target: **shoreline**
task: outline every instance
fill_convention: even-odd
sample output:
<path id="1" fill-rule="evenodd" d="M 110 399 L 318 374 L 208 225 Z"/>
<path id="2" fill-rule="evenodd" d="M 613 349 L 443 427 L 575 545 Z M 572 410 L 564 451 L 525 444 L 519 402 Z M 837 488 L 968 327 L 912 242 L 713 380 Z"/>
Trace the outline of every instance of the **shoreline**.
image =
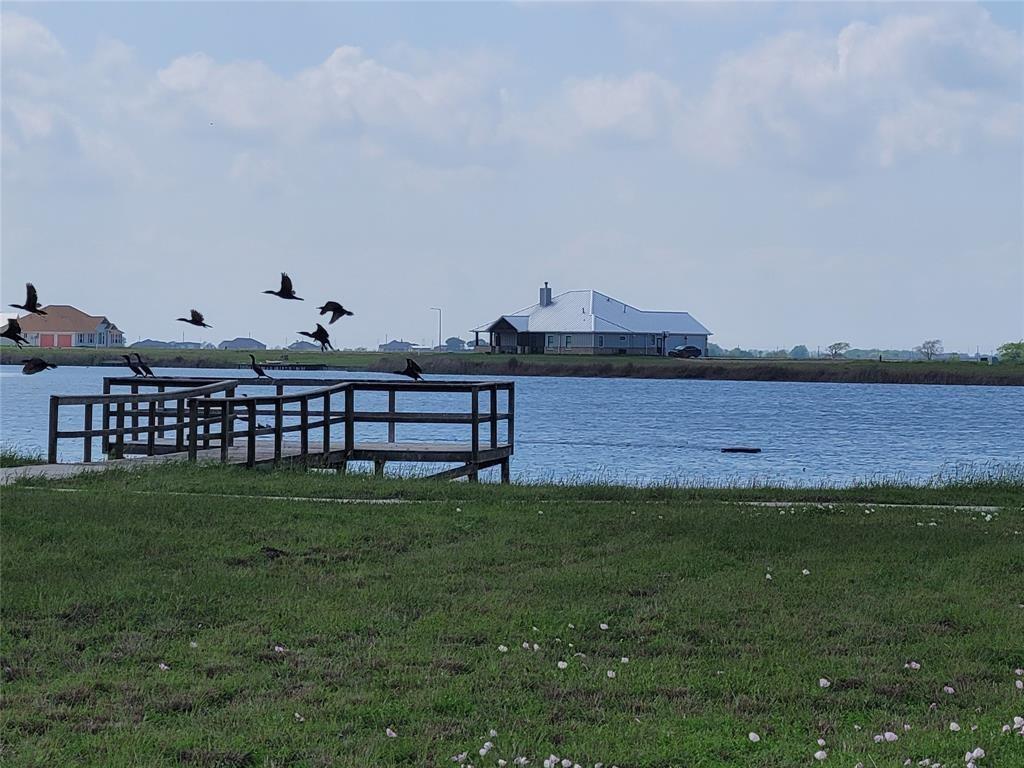
<path id="1" fill-rule="evenodd" d="M 482 353 L 429 353 L 417 357 L 426 375 L 449 374 L 487 376 L 536 376 L 793 382 L 1005 386 L 1024 386 L 1024 365 L 1004 363 L 993 365 L 971 362 L 887 362 L 852 360 L 827 360 L 717 359 L 679 360 L 674 358 L 491 355 Z M 405 354 L 370 352 L 290 352 L 279 350 L 253 351 L 259 361 L 276 360 L 299 365 L 326 365 L 326 369 L 366 372 L 391 372 L 404 366 Z M 248 351 L 220 350 L 132 349 L 141 352 L 152 367 L 196 368 L 233 368 L 248 364 Z M 115 370 L 121 362 L 118 356 L 129 348 L 89 349 L 21 349 L 5 346 L 0 351 L 0 364 L 20 365 L 27 356 L 42 356 L 60 366 L 108 366 Z"/>

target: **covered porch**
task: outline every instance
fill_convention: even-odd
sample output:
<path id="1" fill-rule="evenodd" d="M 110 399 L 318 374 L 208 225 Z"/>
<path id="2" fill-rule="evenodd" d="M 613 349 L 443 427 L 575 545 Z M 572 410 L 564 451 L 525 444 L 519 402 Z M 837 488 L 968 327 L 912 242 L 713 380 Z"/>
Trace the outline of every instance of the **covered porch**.
<path id="1" fill-rule="evenodd" d="M 527 318 L 512 318 L 502 317 L 489 325 L 474 329 L 474 350 L 492 353 L 519 354 L 542 354 L 544 350 L 544 333 L 531 333 L 526 330 L 527 324 Z M 481 344 L 481 334 L 485 337 Z M 514 322 L 521 319 L 520 325 Z"/>

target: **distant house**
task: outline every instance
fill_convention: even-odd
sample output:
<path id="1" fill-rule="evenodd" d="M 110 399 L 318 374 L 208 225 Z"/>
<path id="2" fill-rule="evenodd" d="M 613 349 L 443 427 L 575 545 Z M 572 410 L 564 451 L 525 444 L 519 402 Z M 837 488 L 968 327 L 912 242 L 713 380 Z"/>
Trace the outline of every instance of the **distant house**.
<path id="1" fill-rule="evenodd" d="M 208 343 L 193 342 L 183 341 L 165 341 L 149 339 L 145 339 L 128 345 L 132 348 L 171 349 L 195 349 L 214 348 Z"/>
<path id="2" fill-rule="evenodd" d="M 378 351 L 383 352 L 408 352 L 414 349 L 417 345 L 403 340 L 393 340 L 378 346 Z"/>
<path id="3" fill-rule="evenodd" d="M 267 346 L 261 342 L 251 338 L 243 337 L 236 337 L 235 339 L 222 341 L 218 345 L 218 349 L 225 350 L 266 350 Z"/>
<path id="4" fill-rule="evenodd" d="M 507 353 L 580 354 L 617 354 L 665 356 L 676 346 L 695 346 L 706 356 L 710 331 L 686 312 L 640 310 L 595 290 L 573 290 L 554 296 L 546 282 L 540 290 L 539 302 L 474 329 L 476 350 Z M 480 334 L 487 334 L 489 339 L 481 345 Z"/>
<path id="5" fill-rule="evenodd" d="M 23 334 L 32 346 L 69 348 L 74 347 L 124 347 L 124 336 L 121 330 L 104 316 L 96 316 L 90 315 L 70 305 L 50 305 L 42 308 L 46 315 L 27 314 L 19 319 Z"/>
<path id="6" fill-rule="evenodd" d="M 288 351 L 319 351 L 320 349 L 319 345 L 304 341 L 297 341 L 286 347 Z"/>

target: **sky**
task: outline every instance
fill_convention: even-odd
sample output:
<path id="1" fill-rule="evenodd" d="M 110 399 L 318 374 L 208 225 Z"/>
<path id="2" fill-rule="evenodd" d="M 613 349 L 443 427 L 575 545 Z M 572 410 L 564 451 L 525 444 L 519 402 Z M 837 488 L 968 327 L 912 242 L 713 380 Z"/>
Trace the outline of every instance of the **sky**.
<path id="1" fill-rule="evenodd" d="M 152 338 L 218 341 L 248 334 L 277 347 L 320 320 L 315 307 L 332 298 L 356 313 L 330 327 L 336 347 L 375 346 L 389 338 L 436 344 L 438 306 L 445 336 L 473 337 L 468 330 L 535 302 L 545 280 L 555 291 L 594 288 L 642 309 L 689 311 L 721 346 L 769 349 L 845 341 L 856 347 L 908 348 L 937 337 L 948 350 L 987 351 L 1024 333 L 1024 4 L 750 3 L 639 4 L 4 3 L 1 8 L 0 292 L 4 304 L 22 303 L 25 281 L 36 283 L 42 303 L 66 303 L 111 318 L 131 341 Z M 303 302 L 286 302 L 260 292 L 277 287 L 280 271 L 288 271 Z M 199 332 L 174 320 L 195 306 L 213 329 Z"/>

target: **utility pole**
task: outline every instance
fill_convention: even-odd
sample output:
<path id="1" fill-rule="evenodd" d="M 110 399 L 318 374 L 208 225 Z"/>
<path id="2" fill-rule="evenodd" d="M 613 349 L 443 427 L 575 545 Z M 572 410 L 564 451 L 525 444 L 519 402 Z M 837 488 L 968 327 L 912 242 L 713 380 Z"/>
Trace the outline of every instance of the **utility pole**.
<path id="1" fill-rule="evenodd" d="M 442 312 L 441 308 L 437 307 L 431 307 L 430 310 L 438 312 L 438 352 L 442 352 Z"/>

